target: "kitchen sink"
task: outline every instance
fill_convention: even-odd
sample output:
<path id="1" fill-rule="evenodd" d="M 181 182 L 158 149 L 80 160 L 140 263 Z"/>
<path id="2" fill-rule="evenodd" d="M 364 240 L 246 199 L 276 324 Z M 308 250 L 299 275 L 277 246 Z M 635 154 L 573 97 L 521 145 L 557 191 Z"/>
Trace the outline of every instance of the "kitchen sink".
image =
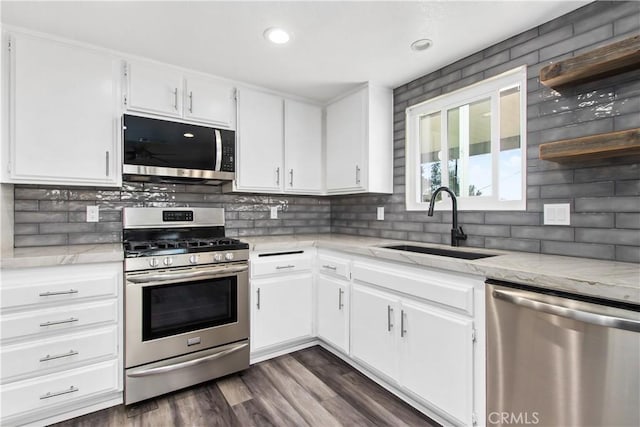
<path id="1" fill-rule="evenodd" d="M 457 258 L 462 259 L 473 260 L 495 256 L 498 254 L 492 254 L 472 252 L 428 247 L 408 245 L 393 245 L 389 246 L 383 246 L 383 248 L 411 252 L 433 255 Z"/>

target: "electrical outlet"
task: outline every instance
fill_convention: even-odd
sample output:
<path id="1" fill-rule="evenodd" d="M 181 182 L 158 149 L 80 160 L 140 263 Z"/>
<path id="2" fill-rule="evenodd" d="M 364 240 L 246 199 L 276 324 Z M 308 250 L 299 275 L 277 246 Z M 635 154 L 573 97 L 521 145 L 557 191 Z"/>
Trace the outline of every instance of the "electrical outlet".
<path id="1" fill-rule="evenodd" d="M 86 222 L 98 222 L 99 220 L 99 206 L 87 206 L 86 209 Z"/>
<path id="2" fill-rule="evenodd" d="M 570 204 L 566 203 L 567 204 L 544 204 L 544 225 L 570 225 Z"/>
<path id="3" fill-rule="evenodd" d="M 384 206 L 382 207 L 377 207 L 377 220 L 384 220 Z"/>
<path id="4" fill-rule="evenodd" d="M 270 208 L 270 219 L 278 219 L 278 206 L 275 206 Z"/>

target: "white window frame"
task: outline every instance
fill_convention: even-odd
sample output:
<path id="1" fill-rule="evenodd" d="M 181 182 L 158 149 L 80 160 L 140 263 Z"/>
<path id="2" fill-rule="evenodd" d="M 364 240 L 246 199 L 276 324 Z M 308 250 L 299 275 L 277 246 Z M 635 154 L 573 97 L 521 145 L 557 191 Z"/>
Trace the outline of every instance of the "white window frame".
<path id="1" fill-rule="evenodd" d="M 457 197 L 458 210 L 484 210 L 488 211 L 519 210 L 526 210 L 526 168 L 527 146 L 526 142 L 527 92 L 527 74 L 525 65 L 455 91 L 408 107 L 405 112 L 406 133 L 405 184 L 406 209 L 410 211 L 417 210 L 428 210 L 429 202 L 420 202 L 420 183 L 421 179 L 419 125 L 420 117 L 440 112 L 442 157 L 441 162 L 441 176 L 448 177 L 447 110 L 487 98 L 491 98 L 491 139 L 492 171 L 492 195 L 479 197 Z M 498 159 L 500 152 L 500 118 L 499 97 L 500 91 L 515 86 L 520 86 L 520 128 L 522 181 L 521 200 L 499 200 Z M 451 210 L 451 203 L 446 193 L 442 193 L 443 199 L 435 204 L 435 210 Z M 443 177 L 443 183 L 447 182 Z"/>

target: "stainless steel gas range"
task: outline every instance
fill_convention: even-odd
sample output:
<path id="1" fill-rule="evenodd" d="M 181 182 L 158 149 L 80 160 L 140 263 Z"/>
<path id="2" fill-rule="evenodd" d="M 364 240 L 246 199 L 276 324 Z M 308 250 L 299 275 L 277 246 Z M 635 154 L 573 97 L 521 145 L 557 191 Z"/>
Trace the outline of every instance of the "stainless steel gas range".
<path id="1" fill-rule="evenodd" d="M 248 244 L 224 236 L 224 209 L 212 208 L 124 208 L 123 213 L 125 260 L 125 404 L 129 404 L 248 368 L 249 362 Z"/>

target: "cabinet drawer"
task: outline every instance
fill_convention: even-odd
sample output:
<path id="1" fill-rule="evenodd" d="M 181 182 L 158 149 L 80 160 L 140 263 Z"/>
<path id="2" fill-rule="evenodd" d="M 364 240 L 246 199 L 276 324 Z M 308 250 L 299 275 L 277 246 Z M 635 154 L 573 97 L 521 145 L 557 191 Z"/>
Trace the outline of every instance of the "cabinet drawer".
<path id="1" fill-rule="evenodd" d="M 354 280 L 365 282 L 394 291 L 457 309 L 473 316 L 473 296 L 474 284 L 470 279 L 431 270 L 424 270 L 404 268 L 401 270 L 397 267 L 386 264 L 375 265 L 366 263 L 354 262 L 352 269 L 352 273 Z"/>
<path id="2" fill-rule="evenodd" d="M 2 274 L 3 284 L 1 292 L 1 307 L 6 308 L 55 303 L 64 303 L 81 299 L 99 296 L 116 296 L 122 280 L 122 263 L 112 264 L 94 264 L 3 270 Z"/>
<path id="3" fill-rule="evenodd" d="M 118 361 L 115 359 L 110 361 L 23 381 L 3 385 L 0 395 L 2 414 L 4 419 L 24 412 L 42 409 L 68 403 L 83 397 L 102 392 L 117 391 L 119 387 L 119 376 Z"/>
<path id="4" fill-rule="evenodd" d="M 349 261 L 327 255 L 321 254 L 318 257 L 318 268 L 321 273 L 330 274 L 349 279 Z"/>
<path id="5" fill-rule="evenodd" d="M 251 260 L 251 276 L 256 277 L 293 272 L 310 271 L 312 267 L 312 257 L 306 253 L 302 254 L 284 255 L 276 255 L 256 258 Z"/>
<path id="6" fill-rule="evenodd" d="M 0 328 L 2 335 L 2 340 L 31 335 L 42 334 L 58 331 L 73 331 L 84 326 L 95 324 L 111 322 L 116 323 L 118 318 L 118 300 L 112 298 L 111 300 L 44 309 L 5 315 L 0 318 Z"/>
<path id="7" fill-rule="evenodd" d="M 46 370 L 68 368 L 80 362 L 103 357 L 117 357 L 117 325 L 96 330 L 92 329 L 87 331 L 49 338 L 32 342 L 3 346 L 1 353 L 2 378 L 4 383 L 6 379 L 26 375 L 35 374 Z"/>

